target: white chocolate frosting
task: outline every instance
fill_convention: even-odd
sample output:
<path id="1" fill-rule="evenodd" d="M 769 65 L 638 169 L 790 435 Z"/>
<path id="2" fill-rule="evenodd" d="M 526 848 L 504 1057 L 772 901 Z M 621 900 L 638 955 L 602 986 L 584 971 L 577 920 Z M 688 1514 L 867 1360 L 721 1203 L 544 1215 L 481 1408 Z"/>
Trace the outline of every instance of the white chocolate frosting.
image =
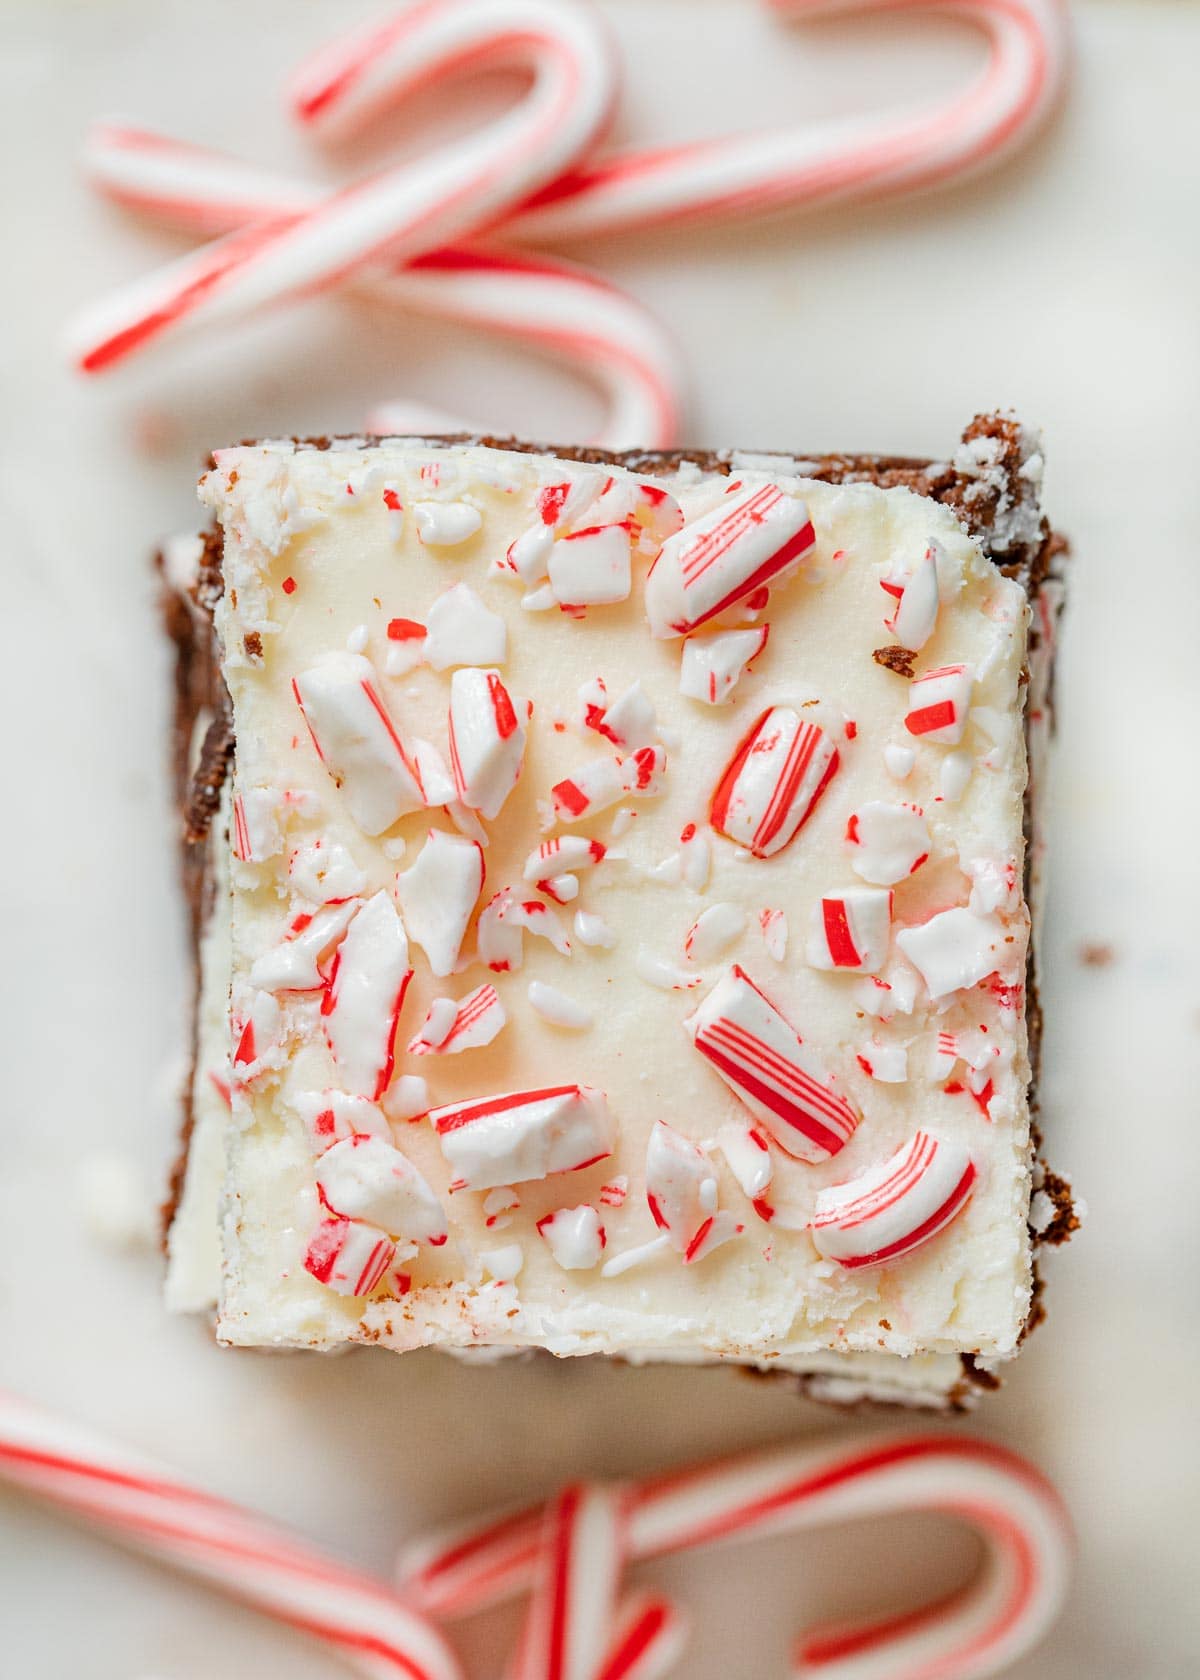
<path id="1" fill-rule="evenodd" d="M 199 1086 L 232 1049 L 232 1109 L 206 1101 L 202 1149 L 225 1154 L 218 1334 L 229 1343 L 330 1348 L 346 1341 L 741 1362 L 802 1371 L 894 1398 L 948 1391 L 965 1352 L 1000 1360 L 1015 1352 L 1030 1300 L 1028 1067 L 1023 1002 L 1029 916 L 1022 896 L 1026 768 L 1022 713 L 1028 605 L 946 508 L 901 489 L 822 484 L 760 459 L 730 479 L 689 469 L 659 480 L 502 450 L 391 440 L 319 451 L 281 442 L 221 451 L 201 490 L 225 529 L 225 593 L 218 616 L 237 737 L 229 892 L 207 936 Z M 966 1177 L 957 1202 L 901 1179 L 879 1228 L 901 1257 L 876 1263 L 844 1231 L 818 1245 L 811 1227 L 819 1206 L 855 1206 L 854 1181 L 878 1185 L 920 1132 Z M 420 1230 L 338 1221 L 318 1183 L 323 1149 L 372 1134 L 355 1159 L 356 1208 L 416 1204 L 358 1182 L 399 1151 L 423 1212 Z M 172 1295 L 185 1308 L 203 1293 L 195 1161 L 172 1248 Z M 723 580 L 690 587 L 697 566 L 726 565 L 717 532 L 724 501 L 770 510 Z M 921 676 L 953 667 L 952 720 L 905 726 Z M 905 633 L 916 684 L 871 658 Z M 353 1294 L 329 1277 L 373 1278 L 379 1237 L 392 1250 L 374 1287 Z M 323 1282 L 309 1252 L 316 1232 L 343 1257 Z M 709 1053 L 723 1030 L 739 1034 L 733 1074 Z M 644 577 L 665 543 L 668 567 L 647 608 Z M 778 1119 L 778 1104 L 801 1105 L 802 1146 Z M 441 1205 L 448 1237 L 433 1243 L 426 1191 Z M 738 749 L 770 713 L 773 724 L 739 768 Z M 218 1001 L 230 973 L 232 1027 Z M 944 1213 L 924 1235 L 921 1209 Z"/>

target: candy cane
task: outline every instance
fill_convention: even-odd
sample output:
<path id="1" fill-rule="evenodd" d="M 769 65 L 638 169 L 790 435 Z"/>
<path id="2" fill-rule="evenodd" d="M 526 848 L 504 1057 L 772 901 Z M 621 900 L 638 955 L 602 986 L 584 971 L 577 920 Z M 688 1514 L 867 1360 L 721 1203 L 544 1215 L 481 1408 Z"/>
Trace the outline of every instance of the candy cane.
<path id="1" fill-rule="evenodd" d="M 1064 0 L 947 0 L 770 0 L 778 15 L 804 18 L 866 8 L 894 13 L 939 11 L 977 25 L 987 33 L 990 51 L 985 68 L 964 88 L 933 108 L 828 121 L 620 154 L 574 169 L 542 189 L 505 227 L 527 240 L 576 239 L 632 229 L 814 205 L 928 188 L 997 163 L 1026 141 L 1052 106 L 1063 82 L 1068 59 L 1068 25 Z"/>
<path id="2" fill-rule="evenodd" d="M 602 391 L 609 412 L 595 442 L 611 449 L 666 446 L 677 434 L 682 376 L 676 349 L 651 315 L 629 296 L 576 264 L 491 246 L 473 245 L 430 250 L 406 264 L 389 262 L 355 276 L 355 283 L 380 304 L 454 320 L 528 343 L 579 368 Z M 104 123 L 90 132 L 83 163 L 90 182 L 112 199 L 170 225 L 200 234 L 225 233 L 256 221 L 309 212 L 322 202 L 320 189 L 139 128 Z M 447 430 L 462 426 L 430 425 L 424 415 L 414 428 L 398 404 L 382 404 L 371 422 L 371 430 Z"/>
<path id="3" fill-rule="evenodd" d="M 493 221 L 514 202 L 558 175 L 594 141 L 609 117 L 613 80 L 607 37 L 588 9 L 571 0 L 425 0 L 379 29 L 363 32 L 301 73 L 301 108 L 330 118 L 353 99 L 358 117 L 467 68 L 528 66 L 534 74 L 529 93 L 505 116 L 437 152 L 331 194 L 310 209 L 255 221 L 101 301 L 76 322 L 67 342 L 74 360 L 84 371 L 97 371 L 179 328 L 232 318 L 265 305 L 304 297 L 340 284 L 365 265 L 412 256 Z"/>
<path id="4" fill-rule="evenodd" d="M 734 1540 L 782 1534 L 901 1512 L 934 1511 L 959 1517 L 973 1526 L 986 1544 L 985 1565 L 968 1588 L 922 1611 L 884 1622 L 835 1629 L 809 1629 L 796 1650 L 796 1672 L 833 1680 L 971 1680 L 998 1673 L 1038 1642 L 1054 1619 L 1065 1590 L 1071 1551 L 1069 1521 L 1055 1491 L 1031 1465 L 1005 1449 L 980 1440 L 936 1434 L 893 1434 L 848 1444 L 805 1446 L 743 1457 L 646 1482 L 630 1491 L 627 1543 L 631 1561 Z M 541 1521 L 538 1511 L 525 1511 L 414 1546 L 404 1561 L 402 1577 L 426 1610 L 458 1616 L 528 1587 L 538 1567 Z"/>
<path id="5" fill-rule="evenodd" d="M 462 1669 L 440 1634 L 419 1613 L 406 1607 L 384 1586 L 304 1546 L 263 1519 L 196 1488 L 73 1425 L 54 1419 L 0 1390 L 0 1478 L 82 1516 L 124 1542 L 203 1579 L 286 1624 L 321 1639 L 369 1680 L 462 1680 Z"/>

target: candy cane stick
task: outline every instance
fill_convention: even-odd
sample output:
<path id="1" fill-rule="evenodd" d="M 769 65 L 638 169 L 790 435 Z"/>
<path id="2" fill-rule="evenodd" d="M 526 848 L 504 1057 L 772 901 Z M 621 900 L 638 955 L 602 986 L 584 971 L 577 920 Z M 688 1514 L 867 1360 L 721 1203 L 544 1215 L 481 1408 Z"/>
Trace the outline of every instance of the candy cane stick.
<path id="1" fill-rule="evenodd" d="M 608 413 L 596 442 L 607 448 L 660 447 L 672 442 L 678 428 L 681 375 L 675 349 L 655 320 L 632 298 L 574 264 L 506 250 L 475 246 L 434 250 L 409 262 L 371 268 L 355 279 L 379 303 L 453 319 L 527 341 L 579 367 L 606 395 Z M 113 200 L 174 226 L 205 234 L 222 233 L 263 219 L 302 214 L 321 202 L 318 188 L 242 164 L 237 159 L 136 128 L 108 123 L 95 127 L 85 145 L 84 166 L 90 182 Z M 381 405 L 371 429 L 412 430 L 399 406 Z"/>
<path id="2" fill-rule="evenodd" d="M 982 27 L 989 39 L 989 58 L 983 70 L 963 89 L 933 108 L 834 120 L 620 154 L 571 171 L 544 187 L 505 227 L 527 240 L 574 239 L 636 228 L 760 212 L 926 188 L 998 162 L 1025 141 L 1050 108 L 1062 84 L 1067 62 L 1068 24 L 1063 0 L 770 0 L 778 14 L 804 18 L 865 8 L 893 13 L 939 11 Z"/>
<path id="3" fill-rule="evenodd" d="M 0 1478 L 80 1515 L 125 1543 L 206 1580 L 282 1622 L 320 1638 L 369 1680 L 461 1680 L 462 1670 L 445 1642 L 420 1614 L 405 1607 L 384 1585 L 357 1574 L 298 1543 L 263 1519 L 193 1487 L 76 1426 L 54 1419 L 0 1390 Z"/>
<path id="4" fill-rule="evenodd" d="M 293 300 L 339 284 L 365 264 L 410 256 L 486 224 L 534 188 L 556 177 L 591 144 L 608 118 L 613 83 L 606 36 L 589 11 L 576 0 L 428 0 L 395 19 L 372 91 L 372 104 L 400 100 L 421 87 L 467 68 L 526 65 L 534 71 L 529 94 L 499 120 L 433 154 L 332 194 L 310 210 L 257 221 L 131 285 L 87 312 L 68 333 L 68 348 L 80 369 L 97 372 L 180 327 L 231 318 L 270 303 Z M 336 80 L 331 68 L 329 88 L 322 109 L 333 109 Z M 344 62 L 340 74 L 355 85 Z"/>
<path id="5" fill-rule="evenodd" d="M 594 1484 L 569 1484 L 547 1507 L 539 1540 L 539 1561 L 527 1617 L 511 1674 L 513 1680 L 595 1680 L 611 1640 L 613 1614 L 624 1549 L 623 1499 L 618 1490 Z"/>
<path id="6" fill-rule="evenodd" d="M 930 1434 L 882 1436 L 859 1444 L 809 1446 L 746 1457 L 641 1484 L 631 1495 L 627 1546 L 633 1560 L 754 1536 L 776 1535 L 895 1512 L 935 1511 L 959 1516 L 975 1527 L 988 1548 L 984 1569 L 963 1592 L 911 1617 L 852 1629 L 810 1631 L 798 1650 L 799 1671 L 835 1680 L 969 1680 L 999 1672 L 1037 1642 L 1052 1622 L 1064 1592 L 1070 1552 L 1069 1523 L 1053 1489 L 1030 1465 L 1003 1449 L 977 1440 Z M 532 1578 L 538 1555 L 538 1514 L 527 1511 L 413 1548 L 405 1562 L 403 1576 L 420 1603 L 440 1614 L 458 1614 L 524 1589 Z"/>

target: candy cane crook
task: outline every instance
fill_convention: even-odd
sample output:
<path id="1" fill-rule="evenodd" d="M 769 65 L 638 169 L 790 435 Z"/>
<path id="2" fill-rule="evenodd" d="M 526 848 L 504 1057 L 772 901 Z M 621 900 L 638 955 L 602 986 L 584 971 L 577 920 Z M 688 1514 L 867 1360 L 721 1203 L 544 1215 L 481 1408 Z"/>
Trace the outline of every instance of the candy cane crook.
<path id="1" fill-rule="evenodd" d="M 354 103 L 359 117 L 465 68 L 526 65 L 534 71 L 530 92 L 500 119 L 429 155 L 333 193 L 308 210 L 264 217 L 131 285 L 85 312 L 68 332 L 68 348 L 77 367 L 95 373 L 183 326 L 198 326 L 331 288 L 371 263 L 414 255 L 492 222 L 513 203 L 557 176 L 592 144 L 608 119 L 614 80 L 607 35 L 581 0 L 427 0 L 397 16 L 384 30 L 365 32 L 302 72 L 302 109 L 331 120 L 340 107 Z"/>
<path id="2" fill-rule="evenodd" d="M 382 304 L 454 320 L 522 340 L 581 369 L 606 398 L 606 418 L 595 443 L 611 449 L 667 446 L 677 436 L 683 378 L 676 349 L 653 317 L 625 293 L 577 265 L 491 246 L 476 245 L 435 249 L 409 261 L 374 265 L 355 278 L 355 285 Z M 206 236 L 314 209 L 322 201 L 319 188 L 246 165 L 237 159 L 137 128 L 109 123 L 94 128 L 85 145 L 84 166 L 90 182 L 111 199 L 166 224 Z M 407 411 L 385 403 L 371 420 L 372 430 L 412 430 Z"/>
<path id="3" fill-rule="evenodd" d="M 439 1632 L 383 1585 L 351 1571 L 295 1541 L 263 1519 L 196 1488 L 73 1425 L 56 1420 L 0 1390 L 0 1478 L 79 1515 L 125 1543 L 202 1578 L 279 1621 L 321 1639 L 368 1680 L 462 1680 L 462 1669 Z"/>
<path id="4" fill-rule="evenodd" d="M 935 1511 L 960 1517 L 975 1528 L 987 1547 L 984 1567 L 967 1589 L 923 1611 L 863 1627 L 809 1629 L 797 1647 L 795 1673 L 830 1680 L 977 1680 L 1000 1672 L 1038 1642 L 1053 1621 L 1065 1590 L 1071 1552 L 1069 1522 L 1054 1490 L 1029 1464 L 1002 1448 L 977 1440 L 938 1434 L 892 1434 L 849 1443 L 809 1445 L 747 1456 L 644 1483 L 631 1491 L 626 1539 L 630 1559 L 642 1559 L 755 1536 L 777 1536 L 843 1521 L 901 1512 Z M 402 1577 L 418 1603 L 438 1615 L 458 1615 L 526 1589 L 536 1574 L 542 1541 L 541 1513 L 528 1510 L 416 1545 L 402 1563 Z"/>
<path id="5" fill-rule="evenodd" d="M 892 13 L 937 11 L 977 25 L 987 33 L 990 54 L 983 70 L 963 89 L 935 107 L 800 125 L 618 154 L 575 169 L 541 189 L 505 227 L 527 240 L 571 240 L 643 227 L 713 219 L 923 189 L 997 163 L 1025 141 L 1050 109 L 1061 87 L 1068 59 L 1068 27 L 1065 0 L 768 0 L 778 15 L 803 19 L 865 8 Z"/>

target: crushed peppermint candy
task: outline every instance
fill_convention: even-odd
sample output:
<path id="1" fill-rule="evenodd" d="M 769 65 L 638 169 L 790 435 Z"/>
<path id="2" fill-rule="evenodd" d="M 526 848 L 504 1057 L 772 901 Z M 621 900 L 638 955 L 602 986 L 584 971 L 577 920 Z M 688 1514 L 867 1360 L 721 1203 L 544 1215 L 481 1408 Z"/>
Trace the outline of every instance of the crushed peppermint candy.
<path id="1" fill-rule="evenodd" d="M 720 705 L 731 695 L 740 678 L 765 649 L 769 635 L 769 624 L 750 629 L 724 631 L 688 637 L 684 643 L 680 672 L 680 693 L 710 705 Z"/>
<path id="2" fill-rule="evenodd" d="M 876 885 L 891 885 L 912 875 L 929 859 L 932 843 L 923 810 L 916 805 L 869 801 L 852 813 L 847 823 L 845 838 L 850 850 L 850 865 L 861 878 Z"/>
<path id="3" fill-rule="evenodd" d="M 445 977 L 455 970 L 468 924 L 484 883 L 485 869 L 482 849 L 474 841 L 436 829 L 430 831 L 414 865 L 396 877 L 396 892 L 411 939 L 423 950 L 435 976 Z"/>
<path id="4" fill-rule="evenodd" d="M 536 1221 L 536 1229 L 546 1243 L 556 1263 L 564 1270 L 585 1270 L 594 1268 L 599 1262 L 607 1242 L 606 1232 L 597 1209 L 585 1204 L 580 1206 L 558 1209 Z"/>
<path id="5" fill-rule="evenodd" d="M 869 974 L 878 971 L 887 960 L 890 944 L 893 895 L 889 889 L 873 887 L 850 887 L 838 894 L 821 898 L 813 908 L 805 954 L 810 967 L 826 970 L 845 970 Z"/>
<path id="6" fill-rule="evenodd" d="M 1004 925 L 996 915 L 979 914 L 966 907 L 955 907 L 935 915 L 921 925 L 900 930 L 895 938 L 900 949 L 919 972 L 933 1000 L 975 985 L 998 968 L 1010 950 Z"/>
<path id="7" fill-rule="evenodd" d="M 321 1009 L 323 1030 L 343 1084 L 352 1092 L 378 1100 L 389 1083 L 393 1069 L 395 1028 L 412 975 L 404 926 L 388 894 L 379 891 L 360 908 L 336 952 Z"/>
<path id="8" fill-rule="evenodd" d="M 422 808 L 427 802 L 421 774 L 411 749 L 405 744 L 381 696 L 374 666 L 361 654 L 331 652 L 293 680 L 293 692 L 307 724 L 319 758 L 340 789 L 352 818 L 367 836 L 379 835 L 402 816 Z"/>
<path id="9" fill-rule="evenodd" d="M 425 546 L 454 547 L 462 545 L 478 533 L 482 525 L 482 515 L 478 509 L 464 501 L 435 502 L 420 501 L 412 504 L 412 511 L 419 539 Z"/>
<path id="10" fill-rule="evenodd" d="M 593 1026 L 594 1018 L 592 1011 L 569 996 L 558 988 L 538 980 L 530 981 L 527 993 L 530 1005 L 536 1013 L 551 1024 L 570 1030 L 584 1030 Z"/>
<path id="11" fill-rule="evenodd" d="M 461 803 L 490 821 L 495 819 L 520 778 L 527 736 L 515 705 L 496 670 L 466 667 L 455 670 L 451 683 L 449 722 L 449 750 L 455 790 Z"/>
<path id="12" fill-rule="evenodd" d="M 438 997 L 432 1001 L 421 1029 L 408 1045 L 408 1054 L 415 1056 L 456 1054 L 491 1044 L 505 1025 L 508 1018 L 495 987 L 486 982 L 459 1000 Z"/>
<path id="13" fill-rule="evenodd" d="M 702 1148 L 663 1121 L 654 1123 L 647 1146 L 645 1169 L 646 1200 L 655 1223 L 687 1263 L 697 1262 L 742 1232 L 743 1227 L 730 1215 L 718 1208 L 719 1187 L 713 1165 Z"/>
<path id="14" fill-rule="evenodd" d="M 507 656 L 507 628 L 504 620 L 487 608 L 473 589 L 464 582 L 458 582 L 436 598 L 429 610 L 423 656 L 433 670 L 440 672 L 455 666 L 498 666 L 505 663 Z"/>
<path id="15" fill-rule="evenodd" d="M 974 679 L 971 669 L 962 663 L 932 670 L 914 679 L 909 688 L 905 726 L 910 734 L 930 743 L 955 746 L 961 742 L 965 731 Z"/>
<path id="16" fill-rule="evenodd" d="M 615 1133 L 603 1092 L 582 1085 L 566 1085 L 538 1090 L 500 1094 L 452 1104 L 432 1110 L 429 1116 L 454 1177 L 450 1190 L 484 1190 L 584 1169 L 612 1154 Z"/>
<path id="17" fill-rule="evenodd" d="M 759 857 L 769 857 L 785 848 L 809 819 L 839 766 L 839 751 L 820 726 L 805 719 L 790 706 L 774 706 L 761 714 L 741 743 L 714 790 L 710 807 L 710 822 L 713 829 Z"/>
<path id="18" fill-rule="evenodd" d="M 933 634 L 936 627 L 939 605 L 938 559 L 940 547 L 935 541 L 929 544 L 920 559 L 908 569 L 892 569 L 882 581 L 883 590 L 895 600 L 894 610 L 885 619 L 885 626 L 901 647 L 912 652 L 920 651 Z"/>
<path id="19" fill-rule="evenodd" d="M 722 955 L 741 937 L 746 925 L 746 914 L 736 905 L 729 903 L 715 903 L 706 908 L 692 924 L 684 937 L 684 954 L 688 960 L 697 963 L 707 963 Z"/>
<path id="20" fill-rule="evenodd" d="M 335 1143 L 320 1159 L 317 1170 L 317 1186 L 323 1206 L 336 1215 L 373 1224 L 395 1238 L 438 1246 L 446 1242 L 448 1233 L 444 1210 L 426 1180 L 402 1152 L 377 1136 L 355 1135 Z"/>
<path id="21" fill-rule="evenodd" d="M 845 1183 L 819 1190 L 810 1232 L 819 1253 L 849 1269 L 884 1264 L 901 1258 L 938 1235 L 957 1217 L 969 1200 L 978 1172 L 967 1151 L 959 1144 L 919 1131 L 894 1154 Z"/>
<path id="22" fill-rule="evenodd" d="M 346 1218 L 330 1217 L 322 1220 L 310 1238 L 303 1260 L 304 1269 L 318 1282 L 342 1295 L 356 1297 L 368 1296 L 383 1280 L 395 1258 L 395 1244 L 385 1231 L 369 1224 Z"/>

